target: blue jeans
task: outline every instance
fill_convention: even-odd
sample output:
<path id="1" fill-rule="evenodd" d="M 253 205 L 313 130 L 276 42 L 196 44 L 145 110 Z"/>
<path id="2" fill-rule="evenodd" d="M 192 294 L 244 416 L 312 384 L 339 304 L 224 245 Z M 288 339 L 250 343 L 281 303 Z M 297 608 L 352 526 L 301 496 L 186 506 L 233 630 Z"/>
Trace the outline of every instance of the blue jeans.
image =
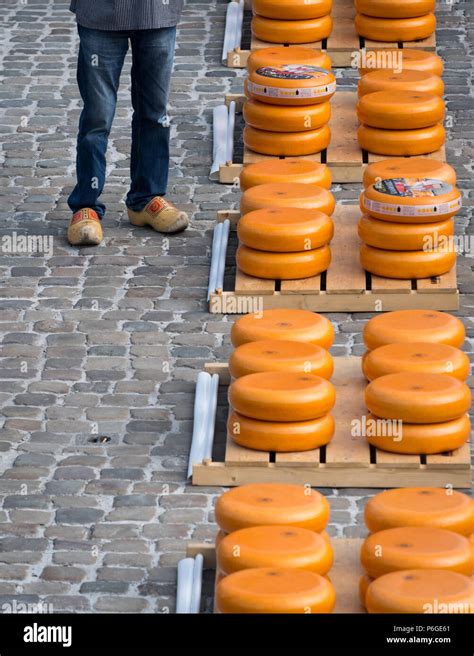
<path id="1" fill-rule="evenodd" d="M 164 196 L 167 188 L 169 163 L 169 141 L 170 131 L 167 113 L 167 106 L 174 53 L 176 27 L 131 31 L 101 31 L 78 26 L 80 42 L 77 77 L 79 88 L 84 105 L 80 119 L 77 146 L 77 184 L 67 201 L 73 213 L 85 207 L 94 209 L 102 220 L 105 213 L 105 205 L 98 201 L 105 183 L 107 143 L 115 112 L 121 72 L 130 42 L 133 60 L 131 73 L 132 83 L 131 95 L 133 110 L 131 160 L 130 168 L 131 186 L 126 199 L 127 207 L 140 212 L 154 196 Z"/>

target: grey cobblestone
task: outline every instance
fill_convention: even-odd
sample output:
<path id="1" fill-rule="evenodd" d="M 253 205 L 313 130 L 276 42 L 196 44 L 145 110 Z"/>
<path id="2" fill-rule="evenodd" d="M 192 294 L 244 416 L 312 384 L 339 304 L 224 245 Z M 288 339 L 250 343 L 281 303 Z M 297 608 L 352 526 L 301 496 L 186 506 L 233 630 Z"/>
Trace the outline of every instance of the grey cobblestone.
<path id="1" fill-rule="evenodd" d="M 10 39 L 0 50 L 5 81 L 0 90 L 1 173 L 2 203 L 6 209 L 0 218 L 0 233 L 15 230 L 54 235 L 53 254 L 32 256 L 0 254 L 0 403 L 4 408 L 0 434 L 0 604 L 11 599 L 52 603 L 57 612 L 174 612 L 176 565 L 189 539 L 211 541 L 215 532 L 213 505 L 220 488 L 191 488 L 185 478 L 192 424 L 195 377 L 206 361 L 227 358 L 232 319 L 207 314 L 205 297 L 215 210 L 238 206 L 238 192 L 208 181 L 212 149 L 211 109 L 229 92 L 241 92 L 244 72 L 223 68 L 220 59 L 227 0 L 188 0 L 179 33 L 171 102 L 173 129 L 170 197 L 191 213 L 192 225 L 188 233 L 170 238 L 129 226 L 123 201 L 128 173 L 130 141 L 129 57 L 127 61 L 109 149 L 109 173 L 104 198 L 108 206 L 104 246 L 77 251 L 68 246 L 64 235 L 69 215 L 66 199 L 73 185 L 75 143 L 80 104 L 75 78 L 77 35 L 67 0 L 38 0 L 28 3 L 0 2 L 1 25 Z M 454 127 L 449 131 L 448 160 L 456 166 L 466 205 L 457 223 L 459 231 L 473 232 L 469 220 L 473 202 L 472 163 L 472 86 L 468 80 L 473 58 L 468 46 L 472 31 L 472 11 L 468 2 L 439 3 L 439 52 L 446 60 L 445 82 L 449 112 L 454 116 Z M 362 511 L 373 490 L 324 490 L 332 506 L 330 535 L 352 537 L 364 535 Z M 369 314 L 329 314 L 337 329 L 333 355 L 363 354 L 361 332 Z M 460 257 L 458 271 L 461 293 L 461 310 L 469 337 L 466 350 L 472 354 L 474 327 L 472 320 L 474 289 L 471 260 Z M 338 199 L 356 202 L 360 185 L 334 186 Z M 342 88 L 354 88 L 356 75 L 346 70 L 340 80 Z M 28 118 L 25 126 L 18 125 L 21 114 Z M 206 579 L 205 597 L 213 585 Z"/>

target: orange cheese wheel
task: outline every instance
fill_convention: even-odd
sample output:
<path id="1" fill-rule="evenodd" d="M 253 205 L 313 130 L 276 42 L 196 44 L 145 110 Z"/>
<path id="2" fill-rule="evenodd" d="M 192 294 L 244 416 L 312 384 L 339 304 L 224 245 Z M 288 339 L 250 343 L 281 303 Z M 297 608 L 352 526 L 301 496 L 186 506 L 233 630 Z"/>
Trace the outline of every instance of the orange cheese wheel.
<path id="1" fill-rule="evenodd" d="M 358 90 L 359 98 L 371 93 L 380 92 L 387 92 L 392 93 L 400 91 L 421 92 L 436 95 L 442 97 L 444 92 L 444 84 L 440 77 L 428 72 L 406 70 L 400 73 L 395 73 L 389 70 L 376 70 L 368 73 L 361 78 L 358 84 Z"/>
<path id="2" fill-rule="evenodd" d="M 359 68 L 360 75 L 364 75 L 375 70 L 388 70 L 398 73 L 404 71 L 413 70 L 427 72 L 440 76 L 443 74 L 444 65 L 442 59 L 434 53 L 418 49 L 397 48 L 397 49 L 384 48 L 383 50 L 366 50 L 363 56 L 362 64 Z"/>
<path id="3" fill-rule="evenodd" d="M 311 185 L 294 183 L 274 183 L 256 186 L 246 190 L 242 196 L 240 206 L 241 214 L 244 215 L 254 210 L 266 208 L 296 208 L 312 210 L 317 210 L 331 216 L 335 208 L 335 200 L 333 195 L 328 190 L 321 187 Z"/>
<path id="4" fill-rule="evenodd" d="M 360 261 L 363 269 L 377 276 L 396 279 L 421 279 L 435 277 L 446 274 L 456 265 L 456 254 L 454 250 L 448 251 L 443 248 L 434 249 L 427 251 L 394 251 L 384 250 L 363 245 L 360 250 Z"/>
<path id="5" fill-rule="evenodd" d="M 469 417 L 465 415 L 451 421 L 444 421 L 440 423 L 426 423 L 411 424 L 406 422 L 401 425 L 391 426 L 388 430 L 385 422 L 381 423 L 377 418 L 369 413 L 367 417 L 367 442 L 377 448 L 388 452 L 414 455 L 427 454 L 436 454 L 452 452 L 464 445 L 469 438 L 471 429 Z"/>
<path id="6" fill-rule="evenodd" d="M 283 20 L 303 20 L 316 18 L 325 16 L 331 13 L 332 7 L 332 0 L 253 0 L 252 8 L 255 14 L 268 18 Z"/>
<path id="7" fill-rule="evenodd" d="M 254 373 L 277 371 L 299 373 L 311 373 L 329 380 L 332 375 L 334 367 L 332 357 L 328 351 L 320 346 L 309 343 L 280 340 L 262 340 L 243 344 L 235 349 L 229 359 L 229 370 L 232 377 L 237 378 Z"/>
<path id="8" fill-rule="evenodd" d="M 428 38 L 436 31 L 436 18 L 433 13 L 429 13 L 422 16 L 407 18 L 378 18 L 369 16 L 362 14 L 356 14 L 355 21 L 356 32 L 361 36 L 374 41 L 396 42 L 403 41 L 414 41 Z M 394 9 L 401 4 L 393 5 Z"/>
<path id="9" fill-rule="evenodd" d="M 334 94 L 336 89 L 336 79 L 331 72 L 323 68 L 311 66 L 284 64 L 277 67 L 263 67 L 251 72 L 246 82 L 246 93 L 255 100 L 271 104 L 288 106 L 299 105 L 309 105 L 328 102 Z"/>
<path id="10" fill-rule="evenodd" d="M 365 521 L 368 529 L 373 533 L 386 529 L 407 526 L 429 526 L 453 531 L 467 537 L 474 532 L 474 500 L 467 495 L 449 488 L 421 487 L 412 487 L 388 490 L 380 493 L 371 498 L 365 507 Z"/>
<path id="11" fill-rule="evenodd" d="M 370 585 L 366 597 L 366 606 L 369 613 L 402 614 L 467 614 L 472 614 L 474 607 L 474 578 L 446 570 L 427 570 L 415 569 L 394 572 L 379 578 Z"/>
<path id="12" fill-rule="evenodd" d="M 407 178 L 424 179 L 436 179 L 453 186 L 456 186 L 456 172 L 451 166 L 438 160 L 422 157 L 413 157 L 409 158 L 391 158 L 372 163 L 365 168 L 363 181 L 364 189 L 384 179 Z"/>
<path id="13" fill-rule="evenodd" d="M 429 223 L 449 219 L 459 212 L 462 206 L 462 197 L 460 191 L 455 187 L 439 180 L 426 178 L 417 179 L 411 178 L 396 178 L 381 180 L 363 190 L 360 199 L 361 210 L 373 218 L 400 223 Z"/>
<path id="14" fill-rule="evenodd" d="M 231 341 L 234 348 L 245 343 L 259 340 L 276 339 L 313 343 L 328 349 L 332 346 L 334 339 L 334 329 L 331 322 L 324 316 L 307 310 L 273 309 L 258 313 L 247 314 L 234 322 L 231 331 Z"/>
<path id="15" fill-rule="evenodd" d="M 330 613 L 334 609 L 336 596 L 332 584 L 324 577 L 309 571 L 298 569 L 253 568 L 236 572 L 226 577 L 218 584 L 216 592 L 216 612 L 221 613 L 244 614 L 297 614 Z"/>
<path id="16" fill-rule="evenodd" d="M 215 542 L 216 550 L 220 543 L 229 533 L 220 529 L 219 529 L 216 535 Z M 321 530 L 323 531 L 318 531 L 319 535 L 327 542 L 331 545 L 331 538 L 325 530 Z M 285 524 L 279 524 L 279 526 L 285 526 Z M 263 524 L 259 524 L 260 527 Z M 245 525 L 243 528 L 247 528 Z M 236 530 L 241 530 L 240 528 Z M 277 524 L 270 524 L 275 525 Z M 271 525 L 267 524 L 265 525 Z M 313 529 L 308 529 L 311 530 Z"/>
<path id="17" fill-rule="evenodd" d="M 270 208 L 253 211 L 245 215 L 240 219 L 237 229 L 239 239 L 242 244 L 258 250 L 274 252 L 297 252 L 311 250 L 318 248 L 330 242 L 334 233 L 334 223 L 327 215 L 315 210 L 280 208 Z"/>
<path id="18" fill-rule="evenodd" d="M 359 580 L 359 600 L 364 608 L 366 604 L 366 596 L 369 585 L 375 580 L 366 575 L 362 575 Z"/>
<path id="19" fill-rule="evenodd" d="M 363 372 L 370 381 L 384 375 L 403 372 L 422 373 L 429 373 L 434 374 L 441 373 L 450 375 L 462 381 L 466 380 L 470 374 L 470 364 L 468 356 L 459 349 L 449 345 L 426 342 L 415 342 L 413 343 L 399 343 L 385 345 L 371 351 L 365 357 L 363 363 Z"/>
<path id="20" fill-rule="evenodd" d="M 367 349 L 371 350 L 383 345 L 400 342 L 429 342 L 449 344 L 458 348 L 462 346 L 465 338 L 465 328 L 461 321 L 452 315 L 447 313 L 433 310 L 423 310 L 402 310 L 379 314 L 368 321 L 364 329 L 363 336 Z"/>
<path id="21" fill-rule="evenodd" d="M 298 422 L 280 422 L 262 421 L 248 418 L 231 411 L 228 420 L 228 432 L 235 442 L 243 447 L 261 451 L 286 452 L 306 451 L 316 449 L 329 443 L 334 435 L 335 423 L 333 418 L 330 414 L 313 420 Z"/>
<path id="22" fill-rule="evenodd" d="M 357 106 L 357 112 L 360 122 L 366 126 L 391 130 L 406 130 L 430 127 L 442 121 L 444 117 L 445 109 L 444 101 L 437 95 L 431 93 L 408 91 L 397 89 L 396 94 L 392 91 L 378 91 L 362 96 L 359 100 Z"/>
<path id="23" fill-rule="evenodd" d="M 319 104 L 284 107 L 261 102 L 250 98 L 244 103 L 243 110 L 244 121 L 247 125 L 257 129 L 267 131 L 271 128 L 272 133 L 292 133 L 313 131 L 327 124 L 331 115 L 331 107 L 329 102 L 319 103 Z"/>
<path id="24" fill-rule="evenodd" d="M 333 385 L 328 381 L 314 374 L 283 372 L 263 372 L 242 377 L 236 380 L 229 386 L 228 397 L 230 406 L 243 416 L 266 421 L 287 421 L 292 422 L 316 419 L 329 413 L 334 406 L 336 397 Z"/>
<path id="25" fill-rule="evenodd" d="M 283 65 L 312 66 L 331 70 L 331 60 L 327 52 L 311 48 L 307 48 L 296 46 L 287 47 L 283 46 L 274 46 L 266 48 L 260 48 L 252 51 L 247 61 L 247 69 L 248 73 L 252 72 L 260 68 L 271 67 L 279 67 Z"/>
<path id="26" fill-rule="evenodd" d="M 217 565 L 222 572 L 228 575 L 241 570 L 264 567 L 279 568 L 301 569 L 324 575 L 328 573 L 333 563 L 333 551 L 330 543 L 318 533 L 304 528 L 277 526 L 271 525 L 247 528 L 231 533 L 222 540 L 217 549 Z"/>
<path id="27" fill-rule="evenodd" d="M 394 130 L 375 128 L 366 125 L 362 125 L 358 128 L 357 135 L 358 141 L 361 148 L 371 153 L 390 156 L 416 156 L 429 154 L 438 151 L 444 144 L 446 140 L 446 133 L 444 127 L 440 124 L 436 124 L 426 128 L 399 130 Z"/>
<path id="28" fill-rule="evenodd" d="M 217 500 L 215 510 L 216 522 L 221 529 L 229 533 L 247 527 L 263 525 L 296 526 L 319 532 L 324 530 L 329 520 L 330 507 L 328 502 L 324 496 L 315 490 L 303 485 L 295 485 L 276 483 L 267 483 L 263 484 L 249 484 L 234 488 L 221 495 Z"/>
<path id="29" fill-rule="evenodd" d="M 469 410 L 471 399 L 471 392 L 466 384 L 447 374 L 432 374 L 403 372 L 383 376 L 372 381 L 365 390 L 365 402 L 371 413 L 380 418 L 395 419 L 408 423 L 425 424 L 451 421 L 460 417 Z"/>
<path id="30" fill-rule="evenodd" d="M 405 251 L 428 250 L 436 246 L 449 247 L 449 238 L 453 236 L 455 231 L 454 222 L 452 218 L 434 223 L 416 223 L 410 224 L 406 223 L 400 227 L 400 223 L 375 219 L 369 216 L 363 215 L 358 223 L 358 233 L 361 240 L 369 246 L 389 250 Z"/>
<path id="31" fill-rule="evenodd" d="M 245 166 L 240 175 L 240 188 L 244 191 L 254 186 L 271 183 L 289 183 L 310 184 L 329 189 L 331 185 L 331 173 L 329 168 L 324 164 L 320 164 L 310 160 L 285 158 L 281 160 L 277 159 L 266 160 Z"/>
<path id="32" fill-rule="evenodd" d="M 293 280 L 309 278 L 320 274 L 328 269 L 331 261 L 331 249 L 326 245 L 317 249 L 299 252 L 283 253 L 267 252 L 250 248 L 246 246 L 240 246 L 236 253 L 236 260 L 238 268 L 247 275 L 258 278 L 275 280 Z"/>
<path id="33" fill-rule="evenodd" d="M 319 18 L 294 21 L 269 19 L 259 16 L 254 16 L 251 23 L 252 34 L 259 40 L 271 43 L 306 44 L 320 41 L 329 37 L 332 31 L 333 26 L 333 22 L 330 14 Z"/>
<path id="34" fill-rule="evenodd" d="M 435 12 L 435 0 L 403 0 L 403 2 L 394 2 L 394 0 L 355 0 L 355 7 L 357 12 L 369 16 L 384 18 L 393 18 L 397 19 L 423 16 L 430 12 Z"/>
<path id="35" fill-rule="evenodd" d="M 467 538 L 457 533 L 435 527 L 400 527 L 383 530 L 369 536 L 364 542 L 361 548 L 360 557 L 361 563 L 365 571 L 370 577 L 375 579 L 391 572 L 406 569 L 444 569 L 457 572 L 461 574 L 470 575 L 474 574 L 474 549 Z"/>
<path id="36" fill-rule="evenodd" d="M 328 125 L 324 125 L 317 129 L 300 132 L 273 132 L 265 130 L 261 130 L 250 126 L 245 127 L 243 133 L 243 140 L 246 147 L 255 152 L 266 155 L 282 157 L 294 157 L 312 155 L 320 152 L 329 146 L 331 135 L 330 129 Z"/>

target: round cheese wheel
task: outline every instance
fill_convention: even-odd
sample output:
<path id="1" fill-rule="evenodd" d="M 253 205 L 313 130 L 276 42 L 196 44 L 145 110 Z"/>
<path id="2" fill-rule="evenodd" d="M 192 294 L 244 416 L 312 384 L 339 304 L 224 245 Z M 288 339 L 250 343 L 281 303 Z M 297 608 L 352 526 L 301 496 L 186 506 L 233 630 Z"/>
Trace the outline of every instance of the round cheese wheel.
<path id="1" fill-rule="evenodd" d="M 231 343 L 235 347 L 245 343 L 259 340 L 276 339 L 313 343 L 328 349 L 332 346 L 334 339 L 334 329 L 331 322 L 322 315 L 305 310 L 295 309 L 275 309 L 257 313 L 248 314 L 235 321 L 231 330 Z"/>
<path id="2" fill-rule="evenodd" d="M 434 249 L 427 251 L 394 251 L 384 250 L 363 245 L 360 250 L 360 259 L 362 268 L 375 275 L 382 277 L 407 280 L 428 278 L 440 276 L 449 272 L 456 265 L 456 251 L 447 251 L 443 248 Z"/>
<path id="3" fill-rule="evenodd" d="M 370 585 L 366 597 L 366 606 L 369 613 L 404 614 L 433 614 L 472 613 L 474 606 L 474 578 L 446 570 L 429 570 L 415 569 L 393 572 L 379 578 Z"/>
<path id="4" fill-rule="evenodd" d="M 251 98 L 244 103 L 243 110 L 243 115 L 246 125 L 254 128 L 267 131 L 271 128 L 272 133 L 292 133 L 313 131 L 327 124 L 331 115 L 331 108 L 329 102 L 303 106 L 297 106 L 283 107 L 279 105 L 274 105 L 258 101 Z"/>
<path id="5" fill-rule="evenodd" d="M 254 211 L 244 215 L 239 221 L 237 229 L 239 239 L 242 244 L 258 250 L 274 252 L 297 252 L 311 250 L 325 245 L 331 241 L 334 233 L 334 223 L 327 215 L 315 210 L 294 209 L 286 208 L 268 208 Z"/>
<path id="6" fill-rule="evenodd" d="M 370 246 L 387 250 L 410 251 L 428 250 L 437 245 L 449 246 L 449 238 L 453 236 L 455 231 L 454 222 L 452 218 L 434 223 L 422 223 L 404 224 L 401 228 L 400 223 L 380 220 L 365 215 L 358 221 L 358 234 L 362 241 Z"/>
<path id="7" fill-rule="evenodd" d="M 329 413 L 334 406 L 336 397 L 333 385 L 328 381 L 316 375 L 286 372 L 263 372 L 242 377 L 231 383 L 229 387 L 228 396 L 230 406 L 243 416 L 266 421 L 287 421 L 292 422 L 316 419 Z"/>
<path id="8" fill-rule="evenodd" d="M 371 93 L 380 92 L 385 92 L 392 93 L 400 91 L 419 92 L 427 93 L 443 97 L 444 91 L 444 84 L 439 76 L 428 72 L 407 70 L 400 73 L 395 73 L 389 70 L 376 70 L 368 73 L 361 78 L 358 84 L 358 90 L 359 98 Z"/>
<path id="9" fill-rule="evenodd" d="M 312 210 L 317 210 L 331 216 L 335 208 L 335 200 L 333 195 L 326 189 L 313 185 L 293 183 L 275 183 L 260 185 L 246 190 L 242 196 L 240 206 L 241 214 L 244 215 L 254 210 L 266 208 L 296 208 Z"/>
<path id="10" fill-rule="evenodd" d="M 330 414 L 314 420 L 298 422 L 280 422 L 262 421 L 248 418 L 231 411 L 228 420 L 228 432 L 235 442 L 243 447 L 261 451 L 286 452 L 296 452 L 316 449 L 329 443 L 334 435 L 335 425 L 334 418 Z"/>
<path id="11" fill-rule="evenodd" d="M 450 345 L 427 342 L 415 342 L 413 343 L 397 343 L 385 345 L 368 352 L 363 362 L 363 372 L 370 381 L 382 376 L 394 373 L 406 372 L 417 373 L 429 373 L 434 374 L 441 373 L 450 375 L 462 381 L 466 380 L 470 374 L 470 362 L 468 356 L 459 349 Z"/>
<path id="12" fill-rule="evenodd" d="M 329 125 L 325 125 L 317 129 L 301 132 L 273 132 L 264 130 L 260 130 L 249 126 L 245 127 L 243 133 L 243 140 L 246 147 L 255 152 L 266 155 L 282 157 L 294 157 L 312 155 L 320 152 L 329 146 L 331 135 Z"/>
<path id="13" fill-rule="evenodd" d="M 386 422 L 382 422 L 369 413 L 367 420 L 367 442 L 377 448 L 388 452 L 414 455 L 427 454 L 436 454 L 452 452 L 464 445 L 469 438 L 471 429 L 469 418 L 466 414 L 451 421 L 444 421 L 440 423 L 413 424 L 407 423 L 387 428 Z"/>
<path id="14" fill-rule="evenodd" d="M 368 165 L 364 172 L 363 184 L 365 188 L 378 182 L 385 179 L 407 178 L 424 179 L 436 179 L 453 186 L 456 186 L 456 172 L 451 166 L 438 160 L 422 157 L 412 157 L 410 158 L 388 158 Z"/>
<path id="15" fill-rule="evenodd" d="M 299 105 L 307 105 L 325 103 L 333 96 L 336 90 L 336 79 L 331 72 L 323 68 L 311 66 L 285 64 L 278 67 L 263 67 L 251 72 L 248 77 L 246 87 L 247 94 L 256 100 L 271 104 L 288 106 Z"/>
<path id="16" fill-rule="evenodd" d="M 423 16 L 430 12 L 435 12 L 435 0 L 404 0 L 401 2 L 395 2 L 392 0 L 355 0 L 355 7 L 357 12 L 364 15 L 382 18 L 393 18 L 397 19 Z"/>
<path id="17" fill-rule="evenodd" d="M 402 527 L 387 529 L 370 535 L 364 542 L 361 548 L 360 557 L 361 563 L 366 573 L 374 579 L 394 571 L 406 569 L 443 569 L 469 575 L 474 574 L 474 549 L 467 538 L 457 533 L 435 527 Z"/>
<path id="18" fill-rule="evenodd" d="M 289 183 L 310 184 L 329 189 L 331 185 L 331 173 L 329 168 L 324 164 L 320 164 L 310 160 L 285 158 L 287 159 L 272 159 L 266 160 L 245 166 L 240 175 L 240 188 L 244 191 L 250 188 L 258 185 L 275 183 L 279 184 L 283 183 Z"/>
<path id="19" fill-rule="evenodd" d="M 331 70 L 331 60 L 327 52 L 311 48 L 307 48 L 296 46 L 290 48 L 283 46 L 271 46 L 273 47 L 255 49 L 251 52 L 247 61 L 247 71 L 250 73 L 260 68 L 270 67 L 271 68 L 278 68 L 283 65 L 310 66 Z"/>
<path id="20" fill-rule="evenodd" d="M 370 382 L 365 391 L 365 402 L 371 413 L 380 418 L 395 419 L 408 423 L 425 424 L 450 421 L 459 418 L 469 410 L 471 399 L 471 394 L 469 388 L 466 384 L 447 374 L 430 374 L 401 372 L 380 377 Z"/>
<path id="21" fill-rule="evenodd" d="M 252 8 L 254 13 L 260 16 L 281 20 L 303 20 L 316 18 L 325 16 L 331 13 L 332 9 L 332 0 L 253 0 Z"/>
<path id="22" fill-rule="evenodd" d="M 227 575 L 242 570 L 261 567 L 301 569 L 317 573 L 323 576 L 329 572 L 333 562 L 333 551 L 330 543 L 318 533 L 301 527 L 290 527 L 269 525 L 242 529 L 229 534 L 221 541 L 217 549 L 217 564 L 221 571 Z"/>
<path id="23" fill-rule="evenodd" d="M 309 278 L 320 274 L 328 269 L 331 261 L 331 250 L 327 245 L 317 249 L 295 253 L 283 253 L 267 252 L 250 248 L 246 246 L 240 246 L 236 253 L 236 260 L 238 268 L 247 275 L 258 278 L 275 280 L 293 280 Z"/>
<path id="24" fill-rule="evenodd" d="M 355 18 L 355 22 L 356 32 L 361 36 L 374 41 L 396 42 L 405 41 L 413 41 L 425 39 L 431 36 L 436 31 L 436 18 L 433 13 L 429 13 L 422 16 L 407 18 L 378 18 L 358 13 Z M 392 7 L 400 7 L 400 2 Z"/>
<path id="25" fill-rule="evenodd" d="M 333 22 L 330 15 L 326 15 L 318 18 L 294 21 L 269 19 L 259 16 L 254 16 L 251 23 L 251 30 L 253 35 L 259 40 L 271 43 L 306 44 L 321 41 L 329 37 L 332 31 L 333 26 Z"/>
<path id="26" fill-rule="evenodd" d="M 362 64 L 359 68 L 360 75 L 364 75 L 375 70 L 389 70 L 396 73 L 403 71 L 413 70 L 427 72 L 437 75 L 441 77 L 444 67 L 442 59 L 434 53 L 418 49 L 397 48 L 397 49 L 384 48 L 383 50 L 367 50 L 363 57 Z"/>
<path id="27" fill-rule="evenodd" d="M 229 370 L 232 377 L 237 378 L 254 373 L 277 371 L 299 373 L 312 373 L 328 380 L 332 377 L 334 367 L 332 357 L 327 350 L 315 344 L 280 340 L 263 340 L 259 341 L 249 342 L 238 347 L 233 351 L 229 359 Z"/>
<path id="28" fill-rule="evenodd" d="M 426 128 L 401 130 L 393 130 L 383 129 L 362 125 L 358 128 L 357 135 L 358 141 L 361 148 L 371 153 L 382 155 L 407 157 L 412 156 L 424 155 L 436 152 L 445 144 L 446 138 L 446 133 L 444 128 L 440 123 Z"/>
<path id="29" fill-rule="evenodd" d="M 359 600 L 364 608 L 366 604 L 366 596 L 369 585 L 373 582 L 373 579 L 367 575 L 362 575 L 359 580 Z"/>
<path id="30" fill-rule="evenodd" d="M 380 314 L 375 316 L 367 322 L 363 333 L 364 343 L 369 351 L 385 344 L 415 342 L 429 342 L 449 344 L 458 348 L 462 346 L 465 338 L 465 328 L 461 321 L 452 315 L 447 313 L 434 310 L 418 310 L 402 310 Z"/>
<path id="31" fill-rule="evenodd" d="M 307 486 L 276 483 L 266 483 L 264 484 L 249 484 L 234 488 L 221 495 L 217 500 L 215 510 L 216 522 L 221 529 L 229 533 L 247 527 L 263 525 L 297 526 L 318 532 L 323 531 L 329 520 L 330 507 L 328 502 L 324 496 L 315 490 Z"/>
<path id="32" fill-rule="evenodd" d="M 444 101 L 437 95 L 431 93 L 408 91 L 397 89 L 396 94 L 392 91 L 378 91 L 365 95 L 359 99 L 357 106 L 357 112 L 360 122 L 366 126 L 391 130 L 406 130 L 424 128 L 432 126 L 443 121 L 445 110 Z"/>
<path id="33" fill-rule="evenodd" d="M 474 532 L 474 500 L 467 495 L 449 488 L 420 487 L 387 490 L 376 495 L 369 500 L 365 507 L 365 522 L 369 530 L 374 533 L 386 529 L 407 526 L 429 526 L 453 531 L 467 537 Z"/>
<path id="34" fill-rule="evenodd" d="M 236 572 L 226 577 L 218 584 L 216 592 L 216 609 L 217 613 L 248 614 L 298 614 L 331 613 L 335 605 L 335 592 L 331 583 L 324 577 L 309 571 L 298 569 L 253 568 Z"/>
<path id="35" fill-rule="evenodd" d="M 373 218 L 398 223 L 429 223 L 448 219 L 456 215 L 462 207 L 462 197 L 459 189 L 439 180 L 424 178 L 420 179 L 408 178 L 394 178 L 382 180 L 364 189 L 360 198 L 360 204 L 361 210 Z"/>

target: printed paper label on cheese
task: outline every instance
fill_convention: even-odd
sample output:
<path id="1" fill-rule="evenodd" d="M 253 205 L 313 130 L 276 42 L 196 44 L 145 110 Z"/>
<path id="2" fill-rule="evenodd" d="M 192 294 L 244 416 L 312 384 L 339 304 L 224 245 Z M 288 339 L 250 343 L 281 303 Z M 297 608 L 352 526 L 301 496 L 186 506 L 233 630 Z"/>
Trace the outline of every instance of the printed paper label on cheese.
<path id="1" fill-rule="evenodd" d="M 379 192 L 394 196 L 407 198 L 436 197 L 449 193 L 453 190 L 452 186 L 440 180 L 423 178 L 394 178 L 380 181 L 374 184 L 374 189 Z"/>
<path id="2" fill-rule="evenodd" d="M 328 71 L 322 68 L 308 65 L 283 65 L 278 67 L 264 67 L 257 69 L 256 73 L 265 77 L 277 79 L 289 79 L 293 80 L 302 79 L 308 79 L 319 78 L 328 76 Z"/>
<path id="3" fill-rule="evenodd" d="M 325 85 L 312 87 L 294 88 L 288 88 L 268 86 L 257 84 L 249 80 L 247 86 L 249 93 L 256 96 L 291 99 L 308 98 L 322 98 L 333 95 L 336 90 L 336 82 Z"/>

